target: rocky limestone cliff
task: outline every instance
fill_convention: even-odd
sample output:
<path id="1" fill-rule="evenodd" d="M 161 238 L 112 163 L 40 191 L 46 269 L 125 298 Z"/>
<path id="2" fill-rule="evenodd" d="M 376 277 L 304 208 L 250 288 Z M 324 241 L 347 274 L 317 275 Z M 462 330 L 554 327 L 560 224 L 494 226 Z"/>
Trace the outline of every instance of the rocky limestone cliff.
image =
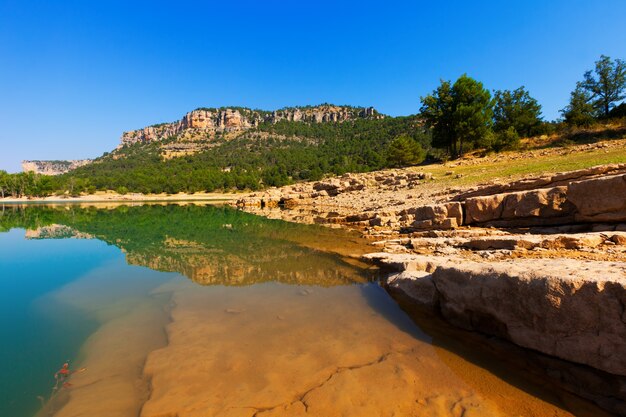
<path id="1" fill-rule="evenodd" d="M 34 160 L 30 161 L 28 160 L 22 161 L 22 166 L 23 172 L 32 172 L 45 175 L 59 175 L 68 172 L 77 168 L 91 163 L 92 159 L 87 159 L 83 160 L 60 160 L 48 161 Z"/>
<path id="2" fill-rule="evenodd" d="M 217 133 L 227 133 L 244 131 L 256 127 L 261 123 L 276 123 L 282 120 L 312 123 L 339 122 L 357 119 L 375 119 L 384 117 L 373 108 L 358 108 L 345 106 L 322 105 L 313 107 L 296 107 L 277 110 L 273 112 L 243 108 L 200 108 L 186 114 L 182 119 L 175 122 L 155 125 L 123 133 L 120 142 L 120 146 L 138 143 L 144 143 L 161 140 L 188 132 L 200 137 L 211 138 Z"/>

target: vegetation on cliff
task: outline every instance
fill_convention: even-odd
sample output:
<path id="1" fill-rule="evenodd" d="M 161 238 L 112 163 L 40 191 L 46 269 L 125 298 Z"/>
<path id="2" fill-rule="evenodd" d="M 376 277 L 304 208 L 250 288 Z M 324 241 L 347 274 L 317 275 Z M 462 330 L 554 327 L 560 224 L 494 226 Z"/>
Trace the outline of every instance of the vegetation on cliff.
<path id="1" fill-rule="evenodd" d="M 400 117 L 375 120 L 362 119 L 339 123 L 303 123 L 283 120 L 275 124 L 265 124 L 235 139 L 217 141 L 215 146 L 203 152 L 167 160 L 161 158 L 159 143 L 137 144 L 125 147 L 114 153 L 101 158 L 95 163 L 58 178 L 59 183 L 74 181 L 74 192 L 82 186 L 118 190 L 122 188 L 135 192 L 152 193 L 175 193 L 181 191 L 191 192 L 239 189 L 255 190 L 267 186 L 278 186 L 301 180 L 317 180 L 330 173 L 338 175 L 348 172 L 365 172 L 396 165 L 398 160 L 389 153 L 395 151 L 391 144 L 397 137 L 405 136 L 420 157 L 412 159 L 413 163 L 421 162 L 426 154 L 421 149 L 430 149 L 430 139 L 426 129 L 420 126 L 416 117 Z M 262 133 L 268 136 L 257 136 Z"/>

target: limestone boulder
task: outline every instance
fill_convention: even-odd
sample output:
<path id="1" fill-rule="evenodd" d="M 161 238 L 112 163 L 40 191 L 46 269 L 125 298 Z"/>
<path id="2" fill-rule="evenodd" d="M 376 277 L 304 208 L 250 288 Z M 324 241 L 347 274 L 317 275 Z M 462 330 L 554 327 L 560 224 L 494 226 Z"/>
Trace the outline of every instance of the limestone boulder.
<path id="1" fill-rule="evenodd" d="M 508 339 L 519 345 L 567 360 L 591 366 L 615 374 L 626 376 L 626 354 L 626 350 L 626 263 L 588 262 L 569 259 L 548 260 L 526 259 L 513 262 L 482 263 L 466 262 L 450 266 L 441 263 L 432 274 L 432 279 L 437 289 L 441 312 L 447 320 L 463 328 L 476 330 Z"/>
<path id="2" fill-rule="evenodd" d="M 626 175 L 614 175 L 582 181 L 576 181 L 569 184 L 567 188 L 567 193 L 568 199 L 576 208 L 576 221 L 611 222 L 626 221 Z"/>
<path id="3" fill-rule="evenodd" d="M 474 197 L 467 199 L 464 204 L 465 210 L 465 224 L 471 224 L 482 223 L 501 218 L 505 200 L 508 194 L 495 194 L 497 195 Z"/>
<path id="4" fill-rule="evenodd" d="M 409 297 L 413 302 L 417 306 L 428 311 L 432 311 L 436 310 L 439 298 L 438 293 L 432 278 L 432 274 L 425 271 L 405 271 L 400 273 L 390 275 L 387 280 L 388 287 L 393 292 L 399 292 Z"/>
<path id="5" fill-rule="evenodd" d="M 426 229 L 433 228 L 450 229 L 455 228 L 463 224 L 463 211 L 460 203 L 456 202 L 447 202 L 449 203 L 420 206 L 401 211 L 398 215 L 403 226 L 418 229 Z"/>
<path id="6" fill-rule="evenodd" d="M 542 189 L 469 198 L 465 202 L 465 224 L 479 224 L 500 221 L 508 222 L 512 225 L 517 225 L 516 220 L 526 220 L 525 225 L 552 224 L 551 219 L 564 218 L 573 215 L 574 207 L 567 199 L 567 187 L 554 187 Z"/>

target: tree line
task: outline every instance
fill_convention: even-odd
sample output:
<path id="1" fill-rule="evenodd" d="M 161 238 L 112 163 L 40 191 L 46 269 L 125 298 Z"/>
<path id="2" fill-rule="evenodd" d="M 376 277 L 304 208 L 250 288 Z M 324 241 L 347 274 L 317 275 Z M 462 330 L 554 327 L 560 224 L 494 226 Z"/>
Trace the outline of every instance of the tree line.
<path id="1" fill-rule="evenodd" d="M 389 117 L 375 120 L 359 119 L 338 123 L 311 123 L 283 121 L 274 124 L 264 123 L 232 140 L 219 140 L 211 149 L 191 155 L 163 160 L 159 142 L 129 145 L 99 158 L 93 163 L 56 177 L 28 173 L 10 174 L 0 170 L 0 197 L 75 195 L 113 189 L 118 192 L 165 193 L 235 190 L 255 190 L 270 186 L 280 186 L 303 180 L 318 180 L 329 174 L 340 175 L 347 172 L 361 172 L 418 164 L 428 159 L 458 158 L 471 149 L 482 148 L 498 152 L 519 146 L 520 138 L 552 133 L 559 124 L 542 120 L 540 103 L 522 86 L 513 90 L 499 90 L 491 92 L 480 82 L 463 74 L 455 82 L 442 80 L 433 93 L 421 98 L 420 114 L 404 117 Z M 586 72 L 571 94 L 569 103 L 562 111 L 564 126 L 585 126 L 609 118 L 626 116 L 626 104 L 622 102 L 626 85 L 626 66 L 623 60 L 601 56 L 594 69 Z"/>
<path id="2" fill-rule="evenodd" d="M 463 75 L 454 82 L 442 80 L 440 84 L 431 94 L 421 98 L 422 106 L 420 110 L 424 121 L 432 133 L 432 147 L 445 148 L 452 158 L 460 157 L 467 149 L 479 147 L 491 149 L 497 151 L 518 146 L 520 137 L 527 137 L 550 132 L 553 128 L 552 124 L 544 122 L 541 115 L 541 106 L 523 86 L 513 90 L 497 90 L 493 95 L 478 81 L 466 75 Z M 577 126 L 589 125 L 596 120 L 626 116 L 626 104 L 616 105 L 623 99 L 626 86 L 626 64 L 620 59 L 612 60 L 606 56 L 602 56 L 595 64 L 595 70 L 585 72 L 583 81 L 578 82 L 575 89 L 571 94 L 569 103 L 561 112 L 566 124 Z"/>

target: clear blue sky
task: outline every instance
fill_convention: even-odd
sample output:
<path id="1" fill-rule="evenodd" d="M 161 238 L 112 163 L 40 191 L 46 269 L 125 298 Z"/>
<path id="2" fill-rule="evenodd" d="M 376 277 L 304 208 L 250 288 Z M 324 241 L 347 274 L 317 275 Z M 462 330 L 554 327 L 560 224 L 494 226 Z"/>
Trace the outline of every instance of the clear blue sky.
<path id="1" fill-rule="evenodd" d="M 325 102 L 372 106 L 389 115 L 409 115 L 419 111 L 419 98 L 435 89 L 440 78 L 453 79 L 465 73 L 483 82 L 489 89 L 513 89 L 523 84 L 543 106 L 545 119 L 556 119 L 575 84 L 602 54 L 626 60 L 626 0 L 478 1 L 439 2 L 431 1 L 227 1 L 56 1 L 0 0 L 0 169 L 17 172 L 21 159 L 72 159 L 98 156 L 116 146 L 122 131 L 177 119 L 193 108 L 234 105 L 268 109 Z"/>

